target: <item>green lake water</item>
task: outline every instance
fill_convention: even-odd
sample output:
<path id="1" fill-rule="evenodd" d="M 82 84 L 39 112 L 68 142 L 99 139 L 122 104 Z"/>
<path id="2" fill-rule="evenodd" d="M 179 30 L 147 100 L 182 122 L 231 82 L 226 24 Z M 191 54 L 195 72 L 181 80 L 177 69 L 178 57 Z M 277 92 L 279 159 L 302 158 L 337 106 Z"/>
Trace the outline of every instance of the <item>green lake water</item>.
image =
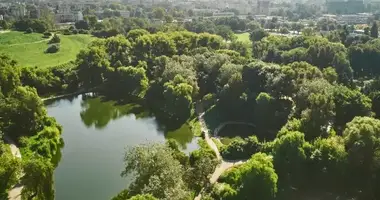
<path id="1" fill-rule="evenodd" d="M 136 105 L 115 105 L 115 103 L 110 101 L 105 101 L 100 98 L 93 98 L 86 95 L 81 95 L 68 99 L 62 99 L 47 104 L 47 109 L 50 116 L 55 117 L 58 122 L 63 126 L 63 131 L 62 135 L 65 145 L 62 150 L 62 157 L 55 171 L 55 178 L 56 200 L 108 200 L 122 190 L 126 188 L 131 181 L 131 177 L 123 178 L 119 176 L 123 168 L 123 160 L 125 148 L 143 143 L 154 142 L 163 142 L 168 138 L 175 138 L 181 145 L 184 152 L 190 152 L 198 148 L 197 141 L 193 136 L 188 126 L 185 125 L 179 129 L 171 132 L 166 132 L 161 129 L 154 117 L 147 117 L 146 112 L 143 112 L 142 108 Z M 132 111 L 140 114 L 131 114 Z"/>

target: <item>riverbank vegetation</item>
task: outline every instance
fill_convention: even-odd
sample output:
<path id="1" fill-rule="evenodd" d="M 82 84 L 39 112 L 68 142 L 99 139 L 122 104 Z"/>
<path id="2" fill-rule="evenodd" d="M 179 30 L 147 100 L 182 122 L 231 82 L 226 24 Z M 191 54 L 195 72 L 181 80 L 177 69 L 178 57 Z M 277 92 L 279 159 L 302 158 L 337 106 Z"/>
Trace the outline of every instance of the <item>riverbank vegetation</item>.
<path id="1" fill-rule="evenodd" d="M 0 194 L 4 195 L 8 189 L 16 183 L 15 177 L 23 171 L 23 175 L 20 182 L 24 185 L 22 192 L 23 198 L 30 199 L 38 198 L 39 199 L 54 199 L 53 176 L 53 159 L 60 151 L 60 146 L 64 145 L 60 137 L 61 131 L 61 127 L 56 123 L 55 119 L 48 117 L 42 101 L 37 94 L 36 89 L 28 86 L 23 86 L 21 79 L 21 70 L 16 66 L 16 62 L 5 56 L 1 56 L 0 61 L 0 113 L 2 113 L 0 120 L 0 135 L 8 137 L 17 142 L 22 149 L 23 159 L 21 164 L 16 164 L 20 161 L 2 147 L 2 152 L 0 153 L 1 165 L 0 169 L 3 183 L 2 184 Z"/>

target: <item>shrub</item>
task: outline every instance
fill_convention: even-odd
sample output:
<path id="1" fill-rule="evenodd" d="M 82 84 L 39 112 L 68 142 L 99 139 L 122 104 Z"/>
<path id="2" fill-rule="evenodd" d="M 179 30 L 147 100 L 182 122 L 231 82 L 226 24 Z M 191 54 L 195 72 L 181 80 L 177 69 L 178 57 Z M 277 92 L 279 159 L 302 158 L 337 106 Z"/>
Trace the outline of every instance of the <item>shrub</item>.
<path id="1" fill-rule="evenodd" d="M 58 44 L 54 44 L 50 46 L 49 46 L 46 51 L 46 53 L 54 53 L 58 52 L 60 48 Z"/>
<path id="2" fill-rule="evenodd" d="M 25 29 L 27 30 L 24 32 L 28 34 L 33 33 L 33 29 L 31 28 L 27 28 L 29 29 Z"/>
<path id="3" fill-rule="evenodd" d="M 43 35 L 44 35 L 43 38 L 49 38 L 53 35 L 52 34 L 51 32 L 44 32 Z"/>
<path id="4" fill-rule="evenodd" d="M 240 138 L 234 138 L 232 142 L 221 150 L 221 154 L 223 158 L 234 160 L 237 159 L 246 159 L 250 158 L 253 154 L 260 151 L 262 145 L 258 140 L 256 136 L 251 136 L 249 137 L 244 139 Z"/>
<path id="5" fill-rule="evenodd" d="M 89 34 L 89 31 L 88 30 L 80 29 L 79 30 L 79 34 Z"/>
<path id="6" fill-rule="evenodd" d="M 58 35 L 56 34 L 54 34 L 53 38 L 49 41 L 49 44 L 61 43 L 59 42 L 61 41 Z"/>
<path id="7" fill-rule="evenodd" d="M 78 30 L 77 29 L 73 29 L 75 30 L 72 30 L 73 35 L 74 34 L 78 34 Z"/>
<path id="8" fill-rule="evenodd" d="M 71 35 L 72 33 L 69 29 L 65 29 L 63 33 L 65 35 Z"/>

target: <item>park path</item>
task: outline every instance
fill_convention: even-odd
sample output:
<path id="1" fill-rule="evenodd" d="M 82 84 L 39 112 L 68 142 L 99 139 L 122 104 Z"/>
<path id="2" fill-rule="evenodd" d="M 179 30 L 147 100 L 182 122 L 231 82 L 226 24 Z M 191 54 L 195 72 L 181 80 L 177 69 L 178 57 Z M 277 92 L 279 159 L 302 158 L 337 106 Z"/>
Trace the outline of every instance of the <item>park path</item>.
<path id="1" fill-rule="evenodd" d="M 16 44 L 8 45 L 9 47 L 16 46 L 26 45 L 39 43 L 46 42 L 47 42 L 51 40 L 53 36 L 50 36 L 49 38 L 33 42 L 25 43 L 20 43 Z"/>
<path id="2" fill-rule="evenodd" d="M 215 153 L 217 157 L 217 159 L 221 161 L 221 162 L 215 169 L 215 170 L 211 176 L 210 181 L 211 185 L 212 184 L 216 183 L 218 179 L 222 174 L 225 171 L 234 166 L 236 166 L 244 163 L 248 160 L 234 160 L 232 161 L 228 160 L 224 160 L 221 156 L 219 150 L 217 146 L 210 136 L 209 134 L 209 130 L 205 122 L 204 117 L 205 112 L 204 112 L 202 103 L 198 102 L 196 106 L 196 111 L 198 115 L 198 119 L 201 125 L 201 130 L 204 135 L 205 140 L 209 146 Z M 232 122 L 227 122 L 218 126 L 218 127 L 215 132 L 213 133 L 217 135 L 218 131 L 222 128 L 229 123 L 234 123 Z M 203 188 L 202 189 L 198 195 L 193 199 L 196 200 L 201 200 Z M 241 122 L 237 122 L 235 123 L 239 123 Z"/>
<path id="3" fill-rule="evenodd" d="M 21 192 L 23 188 L 24 187 L 19 184 L 16 184 L 8 193 L 8 199 L 11 200 L 21 200 Z M 10 145 L 11 151 L 13 156 L 17 158 L 21 159 L 21 154 L 19 149 L 16 145 L 14 141 L 8 137 L 4 136 L 4 140 Z"/>

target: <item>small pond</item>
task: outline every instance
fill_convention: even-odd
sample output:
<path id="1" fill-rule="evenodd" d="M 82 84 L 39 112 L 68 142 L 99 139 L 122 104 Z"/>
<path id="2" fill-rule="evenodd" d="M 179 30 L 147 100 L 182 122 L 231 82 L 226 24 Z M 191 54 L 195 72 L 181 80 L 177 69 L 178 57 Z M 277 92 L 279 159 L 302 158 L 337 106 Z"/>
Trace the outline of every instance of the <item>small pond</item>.
<path id="1" fill-rule="evenodd" d="M 169 138 L 176 139 L 182 147 L 184 152 L 188 153 L 198 148 L 197 139 L 193 137 L 190 129 L 186 124 L 177 130 L 169 132 L 163 131 L 154 117 L 149 117 L 146 113 L 140 106 L 131 104 L 125 105 L 117 105 L 111 101 L 105 101 L 98 97 L 92 97 L 88 94 L 75 96 L 68 99 L 62 99 L 50 102 L 46 106 L 49 115 L 55 118 L 63 127 L 63 131 L 62 135 L 65 145 L 62 150 L 62 156 L 58 165 L 55 171 L 55 178 L 56 200 L 108 200 L 122 190 L 126 188 L 131 181 L 131 177 L 125 178 L 119 177 L 123 167 L 123 159 L 125 148 L 143 143 L 152 142 L 163 142 Z M 137 110 L 139 114 L 130 114 Z"/>

